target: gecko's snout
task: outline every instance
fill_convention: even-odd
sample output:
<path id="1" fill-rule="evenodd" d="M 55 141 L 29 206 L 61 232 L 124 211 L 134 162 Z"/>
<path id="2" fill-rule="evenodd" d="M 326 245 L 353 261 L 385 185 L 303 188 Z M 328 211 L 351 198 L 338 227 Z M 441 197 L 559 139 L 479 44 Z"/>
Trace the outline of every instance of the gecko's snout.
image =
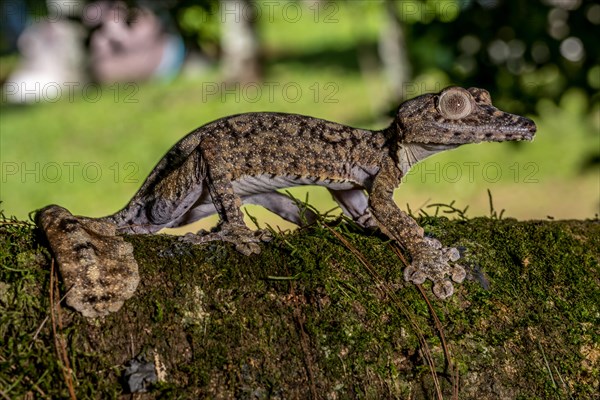
<path id="1" fill-rule="evenodd" d="M 520 129 L 524 131 L 523 138 L 523 139 L 528 140 L 533 140 L 533 138 L 537 130 L 537 127 L 534 121 L 528 118 L 522 117 L 521 116 L 522 122 Z"/>
<path id="2" fill-rule="evenodd" d="M 528 118 L 513 114 L 506 113 L 498 110 L 493 115 L 498 121 L 502 121 L 496 126 L 495 132 L 488 131 L 488 127 L 483 128 L 485 138 L 484 141 L 496 141 L 500 142 L 505 141 L 529 141 L 533 140 L 537 127 L 534 121 Z"/>
<path id="3" fill-rule="evenodd" d="M 537 127 L 534 121 L 530 119 L 525 117 L 521 117 L 523 121 L 524 128 L 526 128 L 529 132 L 533 134 L 537 131 Z"/>

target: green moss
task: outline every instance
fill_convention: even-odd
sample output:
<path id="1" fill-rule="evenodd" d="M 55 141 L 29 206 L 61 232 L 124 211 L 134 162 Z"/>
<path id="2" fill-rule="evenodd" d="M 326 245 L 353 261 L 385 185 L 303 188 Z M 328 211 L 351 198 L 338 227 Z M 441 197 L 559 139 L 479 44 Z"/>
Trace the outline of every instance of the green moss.
<path id="1" fill-rule="evenodd" d="M 382 235 L 364 233 L 351 224 L 341 223 L 330 226 L 362 254 L 372 269 L 371 273 L 326 226 L 314 226 L 274 240 L 258 256 L 244 257 L 222 242 L 194 248 L 165 236 L 133 236 L 125 238 L 133 244 L 142 279 L 136 295 L 117 313 L 92 322 L 62 308 L 62 328 L 56 328 L 65 340 L 77 398 L 116 398 L 122 391 L 119 381 L 125 362 L 141 353 L 165 365 L 166 380 L 155 387 L 150 397 L 181 398 L 211 397 L 264 398 L 304 398 L 312 389 L 320 395 L 342 398 L 431 398 L 434 394 L 432 379 L 417 332 L 421 332 L 430 350 L 445 395 L 451 395 L 451 385 L 444 354 L 429 308 L 417 289 L 402 280 L 403 265 Z M 462 246 L 469 279 L 456 287 L 456 294 L 447 301 L 433 300 L 428 283 L 424 286 L 442 326 L 454 362 L 459 368 L 461 398 L 592 398 L 598 390 L 598 322 L 600 225 L 598 221 L 524 222 L 481 218 L 457 221 L 428 217 L 421 220 L 427 232 L 449 245 Z M 67 386 L 56 354 L 49 311 L 49 256 L 35 228 L 14 222 L 0 224 L 0 389 L 5 396 L 19 398 L 30 392 L 40 396 L 68 397 Z"/>

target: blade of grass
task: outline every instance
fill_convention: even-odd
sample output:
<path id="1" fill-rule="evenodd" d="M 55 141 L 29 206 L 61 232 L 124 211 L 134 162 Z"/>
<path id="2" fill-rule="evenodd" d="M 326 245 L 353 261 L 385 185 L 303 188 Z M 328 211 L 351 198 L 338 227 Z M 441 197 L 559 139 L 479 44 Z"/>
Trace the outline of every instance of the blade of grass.
<path id="1" fill-rule="evenodd" d="M 446 360 L 446 366 L 450 371 L 450 376 L 452 377 L 453 391 L 453 398 L 458 400 L 459 385 L 458 387 L 459 382 L 454 373 L 455 368 L 452 361 L 451 354 L 442 325 L 434 309 L 421 284 L 416 285 L 427 305 L 430 312 L 434 320 L 434 323 L 439 334 Z M 392 245 L 392 249 L 405 266 L 406 268 L 408 265 L 406 259 L 400 251 L 397 245 Z M 456 366 L 456 372 L 458 375 L 458 369 Z"/>
<path id="2" fill-rule="evenodd" d="M 54 304 L 55 295 L 54 290 L 57 285 L 55 278 L 56 272 L 54 266 L 54 257 L 51 262 L 50 281 L 50 303 L 52 327 L 55 347 L 64 379 L 68 389 L 71 400 L 76 400 L 76 397 L 70 372 L 72 371 L 62 335 L 57 332 L 57 325 L 62 332 L 62 320 L 60 314 L 60 303 Z"/>
<path id="3" fill-rule="evenodd" d="M 430 349 L 421 330 L 407 308 L 395 294 L 394 292 L 389 290 L 382 277 L 377 273 L 375 269 L 358 249 L 357 249 L 340 234 L 330 227 L 326 225 L 324 225 L 345 247 L 349 249 L 365 268 L 372 278 L 374 278 L 378 284 L 376 285 L 381 291 L 383 295 L 389 297 L 400 310 L 408 319 L 415 332 L 423 350 L 424 357 L 429 367 L 436 390 L 437 398 L 443 400 L 440 383 L 435 368 L 435 364 L 431 355 Z"/>

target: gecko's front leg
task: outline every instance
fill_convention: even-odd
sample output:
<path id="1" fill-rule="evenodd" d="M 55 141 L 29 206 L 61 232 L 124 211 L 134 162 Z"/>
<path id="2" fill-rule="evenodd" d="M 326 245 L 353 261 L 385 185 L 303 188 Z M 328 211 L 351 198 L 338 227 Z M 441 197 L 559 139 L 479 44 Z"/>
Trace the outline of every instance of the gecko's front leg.
<path id="1" fill-rule="evenodd" d="M 434 283 L 433 292 L 438 298 L 445 299 L 453 294 L 453 286 L 448 276 L 458 283 L 462 282 L 465 277 L 465 271 L 463 267 L 453 263 L 459 259 L 460 255 L 455 248 L 444 248 L 440 242 L 435 239 L 424 237 L 423 229 L 408 215 L 400 210 L 393 201 L 393 192 L 400 180 L 401 174 L 391 160 L 385 163 L 375 179 L 369 198 L 369 208 L 380 228 L 386 235 L 402 244 L 409 252 L 412 258 L 411 263 L 404 271 L 404 279 L 419 285 L 429 278 Z"/>
<path id="2" fill-rule="evenodd" d="M 258 254 L 261 250 L 259 243 L 271 240 L 272 236 L 269 231 L 265 230 L 252 231 L 245 225 L 240 208 L 242 204 L 241 198 L 235 194 L 232 182 L 232 174 L 228 168 L 228 164 L 219 153 L 218 144 L 213 141 L 206 140 L 201 151 L 202 161 L 206 167 L 206 175 L 205 182 L 214 205 L 220 218 L 219 224 L 211 232 L 201 231 L 195 234 L 189 233 L 182 238 L 183 241 L 195 244 L 200 244 L 212 241 L 226 241 L 234 244 L 237 251 L 245 255 Z"/>

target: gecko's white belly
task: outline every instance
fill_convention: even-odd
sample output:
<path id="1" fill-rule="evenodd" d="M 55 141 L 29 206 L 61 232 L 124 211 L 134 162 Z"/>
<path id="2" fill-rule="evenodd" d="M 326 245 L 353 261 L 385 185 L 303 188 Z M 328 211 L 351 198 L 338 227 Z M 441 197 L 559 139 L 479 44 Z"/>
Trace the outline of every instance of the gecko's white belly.
<path id="1" fill-rule="evenodd" d="M 236 194 L 242 197 L 256 194 L 272 192 L 279 189 L 305 185 L 313 185 L 324 186 L 336 190 L 346 190 L 361 187 L 359 183 L 350 180 L 336 181 L 329 179 L 323 180 L 316 177 L 276 176 L 266 175 L 260 175 L 256 176 L 246 176 L 240 179 L 233 181 L 232 185 Z"/>
<path id="2" fill-rule="evenodd" d="M 325 179 L 321 179 L 317 177 L 301 177 L 292 175 L 274 176 L 266 174 L 255 176 L 246 176 L 233 182 L 232 183 L 235 193 L 242 197 L 262 193 L 266 193 L 285 188 L 306 185 L 313 185 L 324 186 L 333 190 L 347 190 L 361 188 L 369 190 L 373 178 L 377 173 L 380 168 L 367 168 L 355 166 L 353 167 L 347 166 L 348 178 L 343 180 Z"/>
<path id="3" fill-rule="evenodd" d="M 370 189 L 374 176 L 379 172 L 378 168 L 355 167 L 347 167 L 349 178 L 344 180 L 322 179 L 315 177 L 300 177 L 291 175 L 275 176 L 264 174 L 253 176 L 245 176 L 232 182 L 234 193 L 241 198 L 244 203 L 256 204 L 261 205 L 275 212 L 294 223 L 301 221 L 295 216 L 297 211 L 295 206 L 291 207 L 280 200 L 260 195 L 274 192 L 279 189 L 305 185 L 315 185 L 324 186 L 333 190 Z M 187 224 L 217 212 L 209 192 L 208 188 L 205 184 L 201 196 L 187 213 L 177 220 L 172 222 L 169 226 L 179 226 Z M 269 208 L 269 203 L 273 208 Z"/>

